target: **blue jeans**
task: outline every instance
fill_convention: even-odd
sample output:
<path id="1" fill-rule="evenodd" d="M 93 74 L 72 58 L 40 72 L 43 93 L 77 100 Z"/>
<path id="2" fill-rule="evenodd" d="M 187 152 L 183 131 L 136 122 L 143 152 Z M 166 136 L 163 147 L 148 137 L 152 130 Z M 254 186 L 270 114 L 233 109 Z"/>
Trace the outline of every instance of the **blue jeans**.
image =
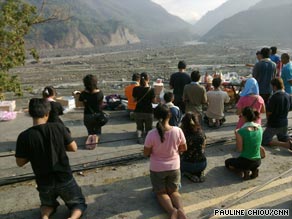
<path id="1" fill-rule="evenodd" d="M 181 164 L 180 162 L 181 168 L 181 172 L 186 172 L 197 175 L 200 175 L 202 171 L 204 171 L 207 165 L 207 159 L 206 161 L 198 162 L 188 162 L 181 160 Z"/>
<path id="2" fill-rule="evenodd" d="M 56 208 L 60 205 L 56 199 L 60 196 L 70 210 L 78 209 L 82 211 L 83 212 L 86 210 L 87 206 L 85 202 L 85 199 L 81 191 L 81 189 L 76 182 L 74 178 L 71 179 L 73 180 L 71 180 L 66 183 L 58 185 L 50 186 L 40 186 L 36 189 L 39 191 L 39 195 L 41 203 L 41 206 L 44 206 Z"/>

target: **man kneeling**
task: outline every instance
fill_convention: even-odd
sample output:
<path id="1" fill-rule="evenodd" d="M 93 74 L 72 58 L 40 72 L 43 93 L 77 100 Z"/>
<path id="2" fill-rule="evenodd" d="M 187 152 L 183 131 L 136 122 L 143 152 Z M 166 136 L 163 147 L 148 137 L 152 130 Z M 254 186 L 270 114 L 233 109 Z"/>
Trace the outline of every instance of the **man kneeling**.
<path id="1" fill-rule="evenodd" d="M 50 103 L 43 99 L 32 98 L 29 103 L 29 113 L 33 120 L 33 126 L 24 131 L 18 136 L 16 148 L 16 164 L 21 167 L 30 162 L 35 175 L 41 203 L 41 213 L 42 219 L 48 219 L 51 214 L 55 211 L 59 204 L 56 199 L 59 195 L 71 211 L 70 219 L 78 219 L 87 207 L 85 200 L 80 188 L 73 177 L 66 151 L 77 151 L 77 145 L 63 125 L 56 123 L 47 123 L 48 117 L 50 110 Z"/>

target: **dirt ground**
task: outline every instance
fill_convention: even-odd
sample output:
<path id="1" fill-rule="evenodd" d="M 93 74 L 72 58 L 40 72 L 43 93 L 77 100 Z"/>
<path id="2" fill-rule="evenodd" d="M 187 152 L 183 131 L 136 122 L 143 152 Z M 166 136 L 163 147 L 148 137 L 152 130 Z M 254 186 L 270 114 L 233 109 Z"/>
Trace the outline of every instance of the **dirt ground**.
<path id="1" fill-rule="evenodd" d="M 291 194 L 292 182 L 292 168 L 291 154 L 286 149 L 278 148 L 267 148 L 267 157 L 262 161 L 259 177 L 253 180 L 243 181 L 237 176 L 225 169 L 224 160 L 233 156 L 237 156 L 233 139 L 233 132 L 237 117 L 232 113 L 227 113 L 227 121 L 222 128 L 216 130 L 204 127 L 209 143 L 225 139 L 225 142 L 208 145 L 206 152 L 208 163 L 206 171 L 206 181 L 202 183 L 194 183 L 183 177 L 181 192 L 187 214 L 190 219 L 199 218 L 210 218 L 215 208 L 232 207 L 245 209 L 254 208 L 261 208 L 288 209 L 292 212 Z M 108 166 L 75 173 L 75 177 L 86 197 L 88 208 L 83 218 L 93 219 L 118 218 L 141 219 L 151 218 L 162 219 L 167 217 L 163 210 L 159 207 L 154 195 L 151 190 L 151 185 L 149 177 L 149 162 L 147 158 L 117 166 Z M 134 137 L 135 124 L 129 120 L 125 112 L 120 111 L 112 112 L 111 121 L 104 127 L 101 142 L 96 149 L 92 151 L 84 150 L 83 145 L 85 140 L 86 130 L 82 123 L 82 110 L 75 110 L 64 115 L 63 119 L 72 132 L 72 134 L 80 146 L 79 151 L 75 153 L 69 153 L 71 165 L 120 156 L 142 151 L 143 146 L 136 144 L 136 140 L 131 139 Z M 35 181 L 31 180 L 25 182 L 2 186 L 0 188 L 1 205 L 0 218 L 6 219 L 39 218 L 39 201 Z M 18 133 L 31 125 L 31 119 L 24 113 L 19 112 L 16 120 L 0 124 L 0 147 L 1 155 L 12 153 L 15 147 L 15 139 Z M 16 167 L 15 157 L 0 157 L 1 173 L 1 178 L 31 173 L 30 164 L 23 168 Z M 55 219 L 59 219 L 68 217 L 68 212 L 65 206 L 61 204 L 56 214 L 51 217 Z M 278 176 L 288 170 L 291 171 L 278 178 Z M 105 143 L 120 139 L 126 139 L 110 143 Z M 269 180 L 273 180 L 268 185 L 264 186 Z M 262 188 L 260 191 L 249 191 Z M 251 193 L 244 197 L 247 192 Z"/>

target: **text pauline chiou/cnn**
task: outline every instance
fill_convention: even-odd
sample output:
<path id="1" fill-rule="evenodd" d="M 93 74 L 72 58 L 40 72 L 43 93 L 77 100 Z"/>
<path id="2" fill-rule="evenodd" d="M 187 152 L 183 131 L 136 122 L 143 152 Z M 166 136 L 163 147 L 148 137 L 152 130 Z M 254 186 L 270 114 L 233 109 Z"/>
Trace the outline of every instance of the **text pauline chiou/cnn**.
<path id="1" fill-rule="evenodd" d="M 285 216 L 289 217 L 289 209 L 214 209 L 214 216 L 228 216 L 230 217 L 235 216 L 233 217 L 240 216 L 253 216 L 251 217 L 260 216 L 281 216 L 281 217 Z"/>

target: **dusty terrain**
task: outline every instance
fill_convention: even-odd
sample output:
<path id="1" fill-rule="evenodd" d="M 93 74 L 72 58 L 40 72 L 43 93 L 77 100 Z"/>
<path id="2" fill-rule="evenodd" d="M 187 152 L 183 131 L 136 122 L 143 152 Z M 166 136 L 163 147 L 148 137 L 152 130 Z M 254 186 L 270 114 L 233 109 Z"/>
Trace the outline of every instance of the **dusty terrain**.
<path id="1" fill-rule="evenodd" d="M 24 98 L 17 99 L 17 106 L 18 114 L 16 120 L 0 123 L 0 183 L 12 178 L 30 176 L 31 172 L 30 164 L 22 168 L 16 167 L 14 155 L 16 136 L 32 124 L 31 120 L 23 110 L 27 105 L 28 98 L 35 96 L 40 96 L 40 92 L 45 85 L 52 85 L 57 86 L 58 95 L 70 95 L 73 90 L 82 89 L 82 77 L 89 73 L 97 74 L 100 81 L 100 86 L 107 94 L 114 93 L 122 93 L 122 78 L 129 81 L 132 71 L 148 71 L 154 79 L 160 77 L 167 81 L 171 73 L 175 71 L 178 60 L 185 59 L 188 64 L 229 65 L 222 67 L 223 71 L 231 71 L 235 69 L 243 75 L 248 74 L 250 70 L 242 66 L 233 65 L 254 61 L 253 49 L 210 47 L 206 45 L 173 48 L 140 50 L 100 55 L 83 55 L 64 58 L 51 56 L 46 58 L 39 64 L 31 64 L 14 70 L 21 78 L 26 89 Z M 235 151 L 233 131 L 237 120 L 233 109 L 229 109 L 226 115 L 227 121 L 222 128 L 216 130 L 204 127 L 208 141 L 206 152 L 208 163 L 206 171 L 206 182 L 195 184 L 183 177 L 181 192 L 189 219 L 202 218 L 211 218 L 214 208 L 232 208 L 240 209 L 263 208 L 288 209 L 292 215 L 292 170 L 291 153 L 281 148 L 267 148 L 267 158 L 262 161 L 259 177 L 253 180 L 243 181 L 225 169 L 223 160 L 239 154 Z M 83 218 L 94 219 L 116 218 L 143 219 L 154 218 L 161 219 L 167 218 L 164 212 L 159 206 L 151 190 L 149 175 L 149 160 L 140 157 L 135 161 L 127 162 L 121 165 L 110 165 L 85 171 L 75 171 L 75 176 L 85 195 L 89 207 Z M 135 124 L 128 119 L 124 111 L 111 111 L 111 120 L 103 129 L 102 141 L 94 151 L 84 150 L 86 131 L 82 121 L 82 110 L 76 109 L 64 115 L 63 120 L 70 129 L 79 146 L 79 151 L 75 153 L 69 153 L 70 161 L 73 169 L 79 165 L 86 167 L 92 163 L 123 156 L 140 153 L 144 146 L 136 144 L 135 133 Z M 39 201 L 34 181 L 30 180 L 24 182 L 0 186 L 0 218 L 7 219 L 33 219 L 39 217 Z M 52 218 L 57 219 L 65 218 L 69 215 L 63 204 Z M 289 127 L 292 127 L 291 112 L 289 118 Z M 13 98 L 10 94 L 6 94 L 8 98 Z M 110 83 L 105 81 L 116 81 Z"/>

